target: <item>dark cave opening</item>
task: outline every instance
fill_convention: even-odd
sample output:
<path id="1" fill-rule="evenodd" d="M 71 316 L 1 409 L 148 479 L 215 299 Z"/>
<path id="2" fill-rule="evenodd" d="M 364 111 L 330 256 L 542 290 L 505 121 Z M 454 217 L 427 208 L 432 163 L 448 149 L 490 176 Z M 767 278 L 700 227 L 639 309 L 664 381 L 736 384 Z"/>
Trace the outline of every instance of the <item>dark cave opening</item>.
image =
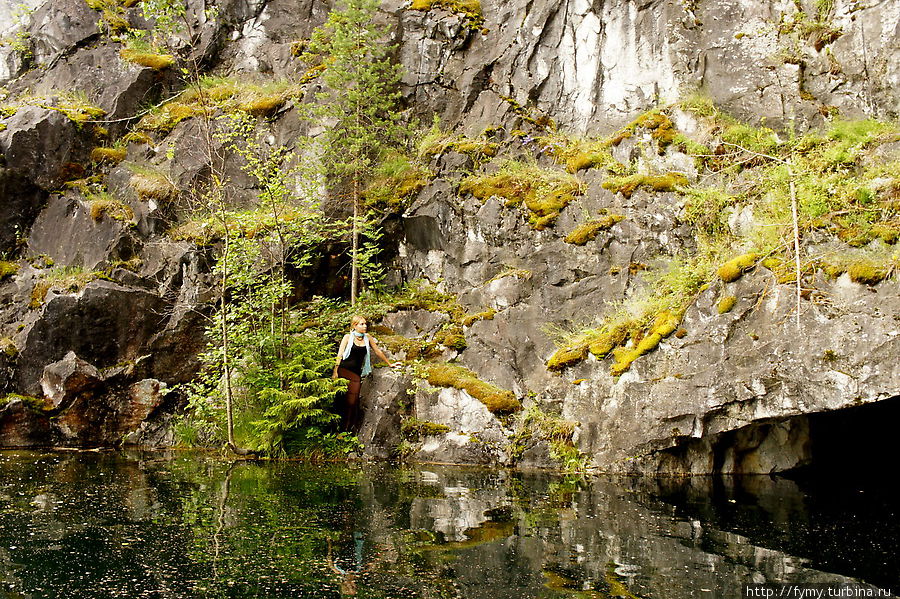
<path id="1" fill-rule="evenodd" d="M 900 420 L 900 395 L 889 399 L 858 406 L 827 412 L 814 413 L 807 416 L 809 423 L 809 464 L 786 473 L 790 478 L 807 479 L 825 479 L 836 476 L 857 481 L 862 481 L 890 476 L 895 470 L 900 451 L 896 438 L 898 424 Z"/>

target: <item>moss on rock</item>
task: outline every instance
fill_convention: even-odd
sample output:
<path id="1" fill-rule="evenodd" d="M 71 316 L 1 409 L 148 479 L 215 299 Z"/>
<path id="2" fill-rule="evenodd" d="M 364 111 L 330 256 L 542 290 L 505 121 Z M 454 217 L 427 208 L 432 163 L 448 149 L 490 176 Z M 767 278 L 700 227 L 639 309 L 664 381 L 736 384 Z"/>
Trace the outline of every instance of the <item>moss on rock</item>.
<path id="1" fill-rule="evenodd" d="M 127 152 L 126 148 L 122 147 L 96 147 L 91 152 L 91 161 L 100 164 L 107 164 L 114 165 L 119 163 L 125 159 Z"/>
<path id="2" fill-rule="evenodd" d="M 718 313 L 721 315 L 730 312 L 737 303 L 737 297 L 732 295 L 724 297 L 718 302 L 717 307 Z"/>
<path id="3" fill-rule="evenodd" d="M 484 404 L 491 413 L 498 414 L 507 414 L 521 410 L 521 405 L 511 391 L 501 389 L 478 378 L 474 373 L 459 365 L 446 363 L 428 364 L 424 368 L 427 381 L 434 386 L 455 388 L 464 390 Z"/>
<path id="4" fill-rule="evenodd" d="M 622 177 L 613 177 L 603 182 L 602 187 L 616 193 L 621 193 L 625 198 L 629 198 L 639 187 L 656 192 L 668 192 L 675 191 L 680 187 L 686 186 L 689 182 L 684 174 L 676 172 L 670 172 L 663 175 L 638 174 Z"/>
<path id="5" fill-rule="evenodd" d="M 607 230 L 625 218 L 619 215 L 608 215 L 598 219 L 589 221 L 580 225 L 566 236 L 565 242 L 575 245 L 582 246 L 591 241 L 602 231 Z"/>
<path id="6" fill-rule="evenodd" d="M 560 211 L 585 191 L 585 186 L 576 178 L 569 174 L 541 168 L 536 165 L 510 162 L 493 174 L 474 175 L 464 180 L 460 185 L 460 192 L 470 194 L 483 201 L 496 196 L 504 199 L 506 206 L 514 207 L 524 204 L 529 211 L 529 225 L 536 230 L 541 230 L 552 224 L 559 215 Z"/>
<path id="7" fill-rule="evenodd" d="M 718 275 L 726 284 L 737 280 L 747 271 L 753 268 L 758 260 L 759 256 L 755 253 L 747 253 L 733 259 L 720 266 L 717 271 Z"/>
<path id="8" fill-rule="evenodd" d="M 157 70 L 162 70 L 171 67 L 175 62 L 175 57 L 172 55 L 149 52 L 145 52 L 134 49 L 125 48 L 120 51 L 120 55 L 122 59 L 135 64 Z"/>
<path id="9" fill-rule="evenodd" d="M 0 260 L 0 281 L 1 281 L 16 274 L 19 269 L 19 265 L 15 262 Z"/>
<path id="10" fill-rule="evenodd" d="M 588 348 L 588 344 L 579 344 L 581 345 L 565 347 L 558 349 L 552 354 L 546 365 L 549 370 L 557 372 L 581 362 L 587 357 Z"/>
<path id="11" fill-rule="evenodd" d="M 410 441 L 417 441 L 424 437 L 440 435 L 448 432 L 451 430 L 449 426 L 428 421 L 420 420 L 413 417 L 402 420 L 400 429 L 402 437 Z"/>

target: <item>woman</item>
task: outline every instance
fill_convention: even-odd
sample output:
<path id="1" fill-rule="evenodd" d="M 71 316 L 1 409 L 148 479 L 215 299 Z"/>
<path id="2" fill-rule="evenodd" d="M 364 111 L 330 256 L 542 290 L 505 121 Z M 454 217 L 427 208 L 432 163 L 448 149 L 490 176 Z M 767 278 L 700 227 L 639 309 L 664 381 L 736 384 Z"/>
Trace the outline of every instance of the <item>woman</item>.
<path id="1" fill-rule="evenodd" d="M 367 375 L 372 371 L 370 354 L 373 350 L 377 356 L 391 367 L 399 366 L 401 362 L 391 362 L 385 355 L 374 339 L 366 334 L 368 324 L 364 316 L 354 315 L 351 320 L 351 332 L 343 336 L 336 358 L 336 362 L 332 379 L 340 377 L 348 380 L 347 403 L 342 428 L 347 431 L 354 429 L 357 425 L 359 406 L 359 397 L 362 377 Z"/>

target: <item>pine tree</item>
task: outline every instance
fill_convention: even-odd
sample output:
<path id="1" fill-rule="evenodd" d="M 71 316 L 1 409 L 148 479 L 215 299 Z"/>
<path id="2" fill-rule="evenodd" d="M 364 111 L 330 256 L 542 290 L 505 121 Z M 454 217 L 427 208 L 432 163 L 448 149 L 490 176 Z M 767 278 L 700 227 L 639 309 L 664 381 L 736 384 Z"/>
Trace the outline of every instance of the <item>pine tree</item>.
<path id="1" fill-rule="evenodd" d="M 398 112 L 400 69 L 390 58 L 395 46 L 384 43 L 389 35 L 389 28 L 376 24 L 375 19 L 379 4 L 378 0 L 345 0 L 343 4 L 331 12 L 327 21 L 313 32 L 305 58 L 324 66 L 321 79 L 327 88 L 319 95 L 317 104 L 312 108 L 314 117 L 327 128 L 321 139 L 320 156 L 327 170 L 332 191 L 345 190 L 353 210 L 351 248 L 351 304 L 355 303 L 358 293 L 360 260 L 360 235 L 364 222 L 361 198 L 364 183 L 371 175 L 378 161 L 387 151 L 400 145 L 405 136 L 405 128 L 401 125 Z"/>

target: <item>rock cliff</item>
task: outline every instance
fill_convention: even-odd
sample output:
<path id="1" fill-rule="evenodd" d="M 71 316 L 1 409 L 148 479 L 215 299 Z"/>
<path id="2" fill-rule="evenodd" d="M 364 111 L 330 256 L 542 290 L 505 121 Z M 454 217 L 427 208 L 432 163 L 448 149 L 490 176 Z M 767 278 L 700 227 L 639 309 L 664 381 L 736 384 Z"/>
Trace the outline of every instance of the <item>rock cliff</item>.
<path id="1" fill-rule="evenodd" d="M 552 367 L 558 349 L 549 330 L 602 328 L 608 315 L 651 295 L 670 265 L 705 252 L 700 212 L 715 221 L 733 256 L 756 247 L 765 227 L 786 226 L 781 212 L 765 220 L 760 206 L 776 187 L 753 191 L 754 179 L 776 178 L 765 157 L 784 140 L 827 128 L 837 118 L 894 120 L 900 112 L 900 2 L 674 1 L 551 2 L 507 0 L 464 9 L 455 2 L 433 2 L 423 11 L 389 0 L 378 17 L 391 27 L 403 70 L 403 100 L 410 116 L 440 115 L 444 145 L 422 155 L 430 180 L 401 211 L 384 216 L 394 284 L 423 279 L 456 296 L 465 312 L 491 311 L 462 325 L 466 345 L 442 355 L 516 397 L 526 409 L 518 415 L 493 412 L 469 390 L 428 384 L 423 373 L 379 374 L 364 395 L 370 401 L 360 437 L 373 457 L 404 453 L 423 460 L 596 468 L 616 472 L 694 473 L 783 471 L 814 463 L 833 441 L 830 417 L 865 409 L 856 426 L 875 423 L 900 392 L 900 301 L 895 234 L 853 237 L 847 231 L 897 229 L 897 142 L 890 132 L 846 146 L 852 159 L 827 164 L 823 172 L 864 177 L 852 193 L 882 211 L 873 222 L 808 227 L 799 300 L 787 266 L 763 267 L 761 255 L 739 268 L 738 276 L 710 276 L 677 305 L 665 335 L 644 320 L 619 336 L 606 351 L 576 347 L 577 358 Z M 0 6 L 0 81 L 6 87 L 0 132 L 0 258 L 0 391 L 10 395 L 0 406 L 0 445 L 172 443 L 171 415 L 181 400 L 165 388 L 191 379 L 203 341 L 203 320 L 215 295 L 209 280 L 216 247 L 172 235 L 173 227 L 190 219 L 190 189 L 204 175 L 198 114 L 165 109 L 182 89 L 177 63 L 256 82 L 288 79 L 306 86 L 264 116 L 273 143 L 288 143 L 305 131 L 293 109 L 317 88 L 295 49 L 328 14 L 329 5 L 272 0 L 187 3 L 189 30 L 168 39 L 177 66 L 135 62 L 122 58 L 122 28 L 152 28 L 134 2 L 68 0 Z M 555 207 L 483 191 L 472 177 L 502 175 L 509 159 L 576 178 Z M 401 335 L 434 338 L 443 323 L 435 314 L 392 314 L 383 325 Z M 835 269 L 833 256 L 859 254 L 882 270 L 873 280 Z M 713 184 L 740 199 L 703 212 L 712 201 L 684 191 Z M 254 188 L 231 156 L 225 158 L 237 201 Z M 400 425 L 410 416 L 439 426 L 404 441 Z M 736 123 L 747 123 L 744 138 L 727 137 Z M 310 273 L 304 284 L 328 278 L 328 273 Z M 594 225 L 590 235 L 571 237 L 583 225 Z M 779 141 L 750 147 L 762 135 Z M 801 164 L 812 146 L 790 158 Z"/>

